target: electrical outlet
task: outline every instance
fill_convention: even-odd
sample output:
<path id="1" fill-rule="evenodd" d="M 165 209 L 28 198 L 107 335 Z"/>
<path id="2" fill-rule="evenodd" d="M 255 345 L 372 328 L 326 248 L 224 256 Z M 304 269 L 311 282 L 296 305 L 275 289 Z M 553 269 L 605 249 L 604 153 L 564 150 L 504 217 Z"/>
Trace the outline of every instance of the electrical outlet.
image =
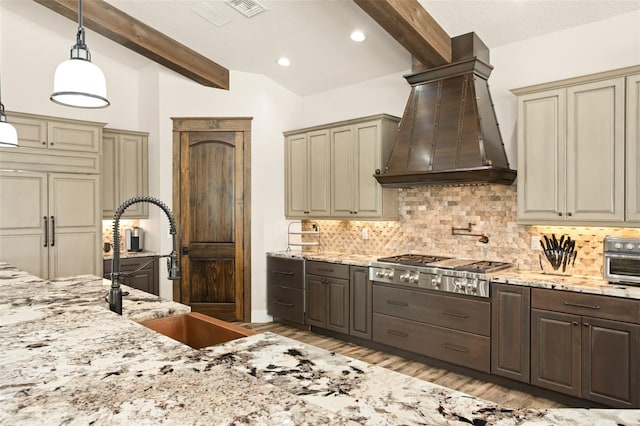
<path id="1" fill-rule="evenodd" d="M 531 249 L 534 250 L 540 250 L 541 248 L 540 244 L 541 238 L 538 236 L 532 236 L 531 239 Z"/>
<path id="2" fill-rule="evenodd" d="M 368 240 L 369 237 L 368 233 L 368 231 L 369 233 L 368 228 L 364 228 L 362 231 L 362 239 L 364 240 Z"/>

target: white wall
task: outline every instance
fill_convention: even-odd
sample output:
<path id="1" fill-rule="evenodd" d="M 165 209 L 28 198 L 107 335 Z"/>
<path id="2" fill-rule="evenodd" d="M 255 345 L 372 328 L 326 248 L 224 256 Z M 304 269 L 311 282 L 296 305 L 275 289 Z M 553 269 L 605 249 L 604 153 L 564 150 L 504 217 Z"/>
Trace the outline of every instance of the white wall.
<path id="1" fill-rule="evenodd" d="M 402 76 L 410 72 L 410 63 L 405 73 L 398 73 L 371 80 L 322 93 L 303 97 L 303 127 L 305 127 L 383 113 L 401 116 L 410 93 L 411 87 Z"/>

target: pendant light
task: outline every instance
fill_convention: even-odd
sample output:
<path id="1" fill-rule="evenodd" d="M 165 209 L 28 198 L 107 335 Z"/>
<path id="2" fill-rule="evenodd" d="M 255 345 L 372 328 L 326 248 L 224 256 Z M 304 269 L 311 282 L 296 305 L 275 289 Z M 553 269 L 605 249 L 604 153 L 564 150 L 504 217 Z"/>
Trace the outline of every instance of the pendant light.
<path id="1" fill-rule="evenodd" d="M 1 99 L 1 81 L 0 84 L 0 148 L 14 147 L 18 146 L 17 134 L 16 130 L 14 126 L 7 122 L 4 106 Z"/>
<path id="2" fill-rule="evenodd" d="M 84 108 L 104 108 L 110 104 L 106 97 L 106 79 L 100 68 L 91 62 L 91 55 L 85 43 L 85 33 L 82 21 L 82 0 L 78 0 L 78 30 L 76 44 L 71 48 L 70 59 L 63 62 L 57 67 L 54 78 L 54 92 L 50 98 L 53 102 L 68 106 Z"/>

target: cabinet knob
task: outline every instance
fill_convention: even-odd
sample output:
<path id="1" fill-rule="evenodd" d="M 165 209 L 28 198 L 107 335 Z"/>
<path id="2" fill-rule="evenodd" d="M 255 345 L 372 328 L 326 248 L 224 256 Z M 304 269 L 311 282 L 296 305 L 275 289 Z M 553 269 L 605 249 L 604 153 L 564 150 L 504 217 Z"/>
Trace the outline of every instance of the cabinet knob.
<path id="1" fill-rule="evenodd" d="M 582 325 L 586 328 L 590 327 L 590 324 L 589 323 L 585 323 Z"/>
<path id="2" fill-rule="evenodd" d="M 558 216 L 562 216 L 562 213 L 560 212 L 558 212 Z"/>
<path id="3" fill-rule="evenodd" d="M 573 326 L 578 326 L 579 325 L 577 321 L 574 321 L 572 322 Z"/>
<path id="4" fill-rule="evenodd" d="M 46 141 L 42 141 L 42 145 L 46 145 Z"/>
<path id="5" fill-rule="evenodd" d="M 568 211 L 567 216 L 571 217 L 573 215 L 571 214 L 573 213 L 569 212 Z"/>

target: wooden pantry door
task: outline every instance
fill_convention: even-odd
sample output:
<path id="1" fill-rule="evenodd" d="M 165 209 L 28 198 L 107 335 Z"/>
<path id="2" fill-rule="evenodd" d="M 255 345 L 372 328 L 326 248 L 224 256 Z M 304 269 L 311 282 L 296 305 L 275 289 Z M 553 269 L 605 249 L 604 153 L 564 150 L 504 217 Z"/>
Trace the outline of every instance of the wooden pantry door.
<path id="1" fill-rule="evenodd" d="M 192 310 L 230 321 L 250 322 L 250 154 L 251 118 L 174 118 L 174 188 L 173 203 L 181 246 L 181 281 L 174 285 L 174 299 L 191 306 Z"/>

